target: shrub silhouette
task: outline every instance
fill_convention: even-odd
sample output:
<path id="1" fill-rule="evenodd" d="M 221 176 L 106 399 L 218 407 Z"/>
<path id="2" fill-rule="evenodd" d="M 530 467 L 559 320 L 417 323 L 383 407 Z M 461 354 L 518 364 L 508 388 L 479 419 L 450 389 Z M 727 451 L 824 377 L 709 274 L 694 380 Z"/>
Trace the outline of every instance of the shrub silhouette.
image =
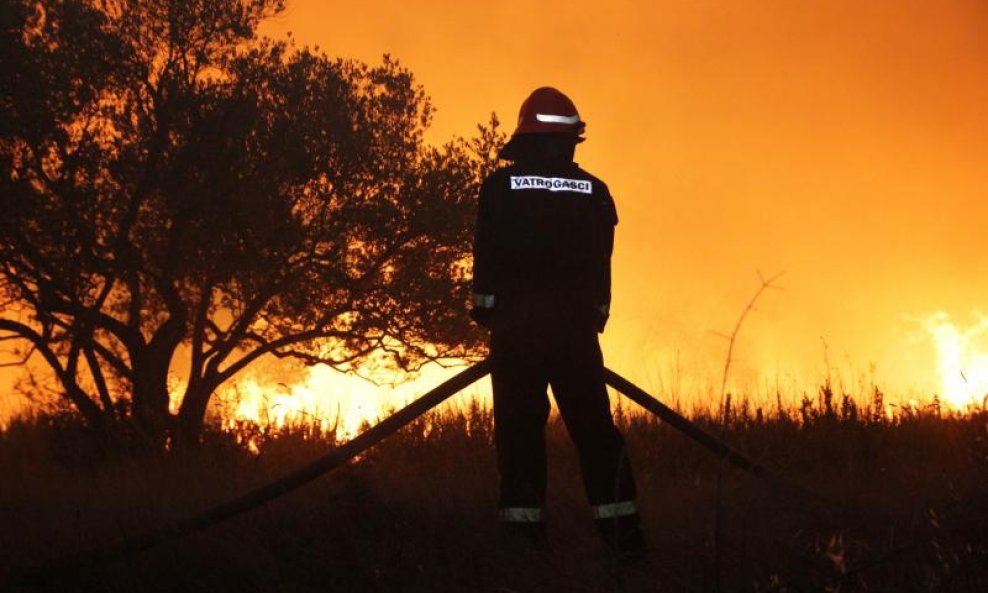
<path id="1" fill-rule="evenodd" d="M 433 108 L 409 71 L 387 55 L 379 66 L 340 59 L 257 36 L 259 22 L 283 9 L 280 0 L 121 1 L 117 2 L 13 0 L 0 13 L 0 270 L 0 338 L 21 341 L 26 359 L 41 359 L 53 372 L 60 391 L 93 426 L 107 432 L 127 418 L 158 448 L 172 435 L 195 442 L 212 392 L 263 356 L 288 357 L 350 371 L 373 354 L 386 353 L 386 363 L 412 370 L 430 359 L 476 354 L 482 341 L 464 316 L 475 191 L 502 140 L 495 119 L 473 140 L 457 139 L 437 148 L 422 142 Z M 175 364 L 189 377 L 178 414 L 170 414 L 167 380 Z"/>

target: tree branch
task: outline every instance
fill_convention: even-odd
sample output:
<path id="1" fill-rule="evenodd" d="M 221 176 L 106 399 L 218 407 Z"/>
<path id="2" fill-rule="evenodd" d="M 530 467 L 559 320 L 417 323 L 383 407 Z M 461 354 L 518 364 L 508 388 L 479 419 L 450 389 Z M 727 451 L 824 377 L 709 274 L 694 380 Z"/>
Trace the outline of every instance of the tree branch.
<path id="1" fill-rule="evenodd" d="M 19 361 L 3 363 L 0 363 L 0 368 L 11 368 L 24 366 L 30 359 L 37 350 L 37 347 L 32 343 L 31 348 L 23 355 Z M 8 339 L 16 339 L 21 340 L 26 339 L 21 336 L 10 336 L 0 339 L 0 341 L 4 341 Z M 17 354 L 16 351 L 11 354 Z"/>
<path id="2" fill-rule="evenodd" d="M 343 338 L 352 337 L 346 332 L 340 332 L 332 330 L 314 330 L 287 336 L 268 342 L 249 352 L 221 371 L 216 368 L 216 384 L 220 385 L 257 359 L 266 354 L 273 354 L 276 350 L 299 343 L 320 338 Z"/>
<path id="3" fill-rule="evenodd" d="M 209 312 L 212 301 L 213 284 L 211 279 L 205 279 L 200 288 L 200 297 L 193 321 L 193 325 L 190 361 L 190 377 L 201 377 L 206 355 L 203 349 L 205 342 L 205 335 Z"/>
<path id="4" fill-rule="evenodd" d="M 43 337 L 26 325 L 7 319 L 0 319 L 0 330 L 18 334 L 31 341 L 61 382 L 64 389 L 64 394 L 80 411 L 90 422 L 98 422 L 101 417 L 101 412 L 99 408 L 93 401 L 78 385 L 73 376 L 69 375 L 66 369 L 59 360 L 57 355 L 48 347 Z"/>
<path id="5" fill-rule="evenodd" d="M 725 336 L 721 333 L 720 335 L 728 340 L 728 349 L 726 355 L 724 370 L 722 375 L 721 396 L 722 415 L 727 413 L 725 408 L 724 399 L 726 396 L 726 385 L 728 380 L 729 372 L 733 359 L 733 350 L 742 325 L 747 317 L 754 309 L 754 305 L 763 293 L 770 288 L 779 288 L 774 284 L 785 272 L 780 272 L 766 279 L 759 270 L 758 275 L 761 284 L 744 308 L 735 325 L 731 333 Z M 721 420 L 726 421 L 726 417 Z"/>
<path id="6" fill-rule="evenodd" d="M 90 341 L 89 346 L 97 353 L 109 362 L 120 375 L 129 378 L 132 376 L 132 370 L 115 352 L 95 339 Z M 47 316 L 49 325 L 60 327 L 65 333 L 62 335 L 68 335 L 71 328 L 71 324 L 54 316 Z M 56 341 L 53 337 L 49 336 L 45 339 L 50 342 Z M 112 337 L 120 338 L 116 334 L 109 332 Z M 132 358 L 135 355 L 131 354 Z"/>
<path id="7" fill-rule="evenodd" d="M 249 303 L 242 314 L 226 332 L 222 332 L 217 326 L 213 325 L 218 332 L 216 342 L 208 355 L 210 359 L 208 365 L 211 371 L 218 371 L 218 368 L 242 341 L 254 318 L 283 287 L 277 282 L 273 282 L 270 286 Z M 227 335 L 223 338 L 219 338 L 223 333 Z"/>
<path id="8" fill-rule="evenodd" d="M 103 407 L 104 412 L 108 415 L 113 415 L 114 407 L 105 378 L 96 355 L 92 348 L 87 347 L 84 351 L 88 367 L 96 385 L 98 394 Z"/>

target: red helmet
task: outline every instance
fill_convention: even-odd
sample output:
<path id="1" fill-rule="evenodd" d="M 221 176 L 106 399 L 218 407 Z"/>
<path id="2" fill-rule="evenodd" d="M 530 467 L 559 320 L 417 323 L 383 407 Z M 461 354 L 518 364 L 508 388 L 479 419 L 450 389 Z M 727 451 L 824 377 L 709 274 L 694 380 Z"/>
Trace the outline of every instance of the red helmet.
<path id="1" fill-rule="evenodd" d="M 581 119 L 573 102 L 563 93 L 553 87 L 541 87 L 532 92 L 522 105 L 519 114 L 518 124 L 513 136 L 525 134 L 567 133 L 578 136 L 584 132 L 585 124 Z"/>

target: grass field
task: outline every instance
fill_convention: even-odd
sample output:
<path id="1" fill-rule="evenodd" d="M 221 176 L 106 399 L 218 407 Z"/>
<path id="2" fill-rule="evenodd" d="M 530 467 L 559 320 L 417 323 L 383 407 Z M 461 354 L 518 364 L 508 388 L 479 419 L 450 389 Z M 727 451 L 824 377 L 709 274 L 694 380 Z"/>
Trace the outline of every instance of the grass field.
<path id="1" fill-rule="evenodd" d="M 547 427 L 550 450 L 549 546 L 523 548 L 501 537 L 496 520 L 496 474 L 489 412 L 483 409 L 438 413 L 417 421 L 352 464 L 251 513 L 198 534 L 114 562 L 24 585 L 10 585 L 9 575 L 71 553 L 90 549 L 191 514 L 270 480 L 327 451 L 332 442 L 295 429 L 263 437 L 259 456 L 243 451 L 228 433 L 213 432 L 199 452 L 148 459 L 98 457 L 73 419 L 49 417 L 15 423 L 0 436 L 0 584 L 0 589 L 15 591 L 216 591 L 353 592 L 720 591 L 988 591 L 988 415 L 942 416 L 934 409 L 889 419 L 869 406 L 820 396 L 793 410 L 753 411 L 743 407 L 730 415 L 726 440 L 827 499 L 823 502 L 785 496 L 729 466 L 723 473 L 721 504 L 715 495 L 719 460 L 664 424 L 619 410 L 638 478 L 641 507 L 650 548 L 647 560 L 629 566 L 609 557 L 595 537 L 574 452 L 557 418 Z M 694 420 L 718 434 L 708 415 Z"/>

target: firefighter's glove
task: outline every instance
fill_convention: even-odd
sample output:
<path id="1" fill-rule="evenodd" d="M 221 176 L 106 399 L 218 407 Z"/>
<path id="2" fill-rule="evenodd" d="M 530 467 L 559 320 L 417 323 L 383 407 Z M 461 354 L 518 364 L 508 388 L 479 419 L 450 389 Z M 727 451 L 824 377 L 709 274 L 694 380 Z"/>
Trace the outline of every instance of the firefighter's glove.
<path id="1" fill-rule="evenodd" d="M 603 333 L 609 317 L 609 304 L 602 304 L 596 308 L 596 319 L 595 324 L 598 333 Z"/>
<path id="2" fill-rule="evenodd" d="M 472 320 L 480 325 L 490 329 L 494 311 L 495 295 L 476 293 L 473 296 L 473 307 L 470 309 L 469 314 Z"/>

